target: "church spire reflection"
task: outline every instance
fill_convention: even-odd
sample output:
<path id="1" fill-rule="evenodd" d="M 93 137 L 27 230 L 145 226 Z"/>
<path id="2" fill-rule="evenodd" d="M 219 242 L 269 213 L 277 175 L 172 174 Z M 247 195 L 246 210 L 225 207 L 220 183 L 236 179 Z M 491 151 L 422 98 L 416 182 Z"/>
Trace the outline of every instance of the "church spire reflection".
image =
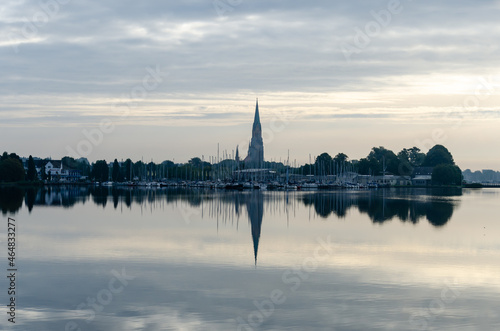
<path id="1" fill-rule="evenodd" d="M 249 220 L 251 224 L 251 230 L 253 242 L 255 264 L 257 264 L 258 249 L 261 232 L 261 229 L 263 217 L 263 194 L 259 191 L 252 191 L 248 196 L 246 200 L 246 204 Z"/>

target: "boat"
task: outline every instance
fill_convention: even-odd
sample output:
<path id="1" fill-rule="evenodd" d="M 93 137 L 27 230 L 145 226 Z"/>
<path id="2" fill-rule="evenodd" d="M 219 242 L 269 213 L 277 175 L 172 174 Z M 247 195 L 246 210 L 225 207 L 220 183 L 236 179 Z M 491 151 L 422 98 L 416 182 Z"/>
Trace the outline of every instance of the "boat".
<path id="1" fill-rule="evenodd" d="M 314 183 L 305 183 L 300 186 L 301 191 L 302 190 L 314 190 L 318 189 L 318 184 Z"/>

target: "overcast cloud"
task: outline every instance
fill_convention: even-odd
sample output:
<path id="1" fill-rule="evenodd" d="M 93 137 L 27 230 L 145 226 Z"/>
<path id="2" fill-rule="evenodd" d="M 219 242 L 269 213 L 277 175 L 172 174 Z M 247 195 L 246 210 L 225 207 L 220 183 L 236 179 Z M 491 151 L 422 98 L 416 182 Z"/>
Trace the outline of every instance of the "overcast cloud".
<path id="1" fill-rule="evenodd" d="M 218 141 L 230 151 L 250 134 L 255 98 L 259 97 L 264 125 L 284 112 L 291 118 L 282 132 L 278 132 L 266 142 L 266 159 L 285 157 L 288 148 L 299 162 L 307 162 L 309 154 L 344 152 L 353 158 L 364 157 L 374 145 L 383 145 L 396 151 L 431 138 L 433 130 L 442 130 L 446 139 L 437 142 L 449 147 L 462 168 L 500 168 L 500 160 L 486 151 L 498 148 L 499 132 L 500 51 L 499 1 L 281 1 L 227 0 L 153 1 L 12 0 L 4 2 L 0 10 L 0 141 L 3 149 L 21 154 L 60 157 L 66 154 L 66 145 L 76 146 L 83 137 L 81 130 L 96 128 L 103 118 L 111 119 L 117 128 L 88 156 L 91 161 L 100 158 L 153 157 L 158 161 L 175 158 L 182 161 L 201 154 L 214 155 Z M 134 88 L 141 85 L 149 70 L 156 70 L 162 81 L 134 102 L 127 116 L 122 116 Z M 170 149 L 166 143 L 161 150 L 143 148 L 159 141 L 171 141 L 175 137 L 185 140 L 181 149 Z M 474 107 L 464 108 L 477 91 L 482 95 Z M 62 142 L 56 143 L 48 137 L 59 134 Z M 152 126 L 164 128 L 148 135 Z M 197 142 L 191 135 L 207 138 Z M 38 145 L 36 149 L 30 141 L 34 139 Z"/>

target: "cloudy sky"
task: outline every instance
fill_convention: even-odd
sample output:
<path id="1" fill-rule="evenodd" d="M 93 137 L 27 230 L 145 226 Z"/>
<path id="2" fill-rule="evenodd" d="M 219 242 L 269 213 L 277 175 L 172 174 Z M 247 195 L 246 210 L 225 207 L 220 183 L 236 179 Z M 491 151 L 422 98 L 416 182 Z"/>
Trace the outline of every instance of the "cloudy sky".
<path id="1" fill-rule="evenodd" d="M 499 144 L 500 138 L 500 45 L 500 1 L 363 0 L 359 1 L 209 0 L 161 1 L 5 0 L 0 9 L 0 148 L 24 156 L 31 154 L 43 157 L 86 156 L 89 160 L 121 158 L 186 161 L 195 155 L 208 159 L 217 154 L 217 144 L 230 155 L 239 144 L 241 154 L 246 154 L 256 97 L 259 101 L 264 134 L 266 160 L 286 159 L 288 149 L 292 162 L 302 163 L 325 151 L 333 155 L 342 151 L 354 159 L 366 156 L 373 146 L 384 146 L 397 152 L 405 147 L 418 146 L 425 152 L 437 142 L 447 146 L 463 169 L 500 168 Z"/>

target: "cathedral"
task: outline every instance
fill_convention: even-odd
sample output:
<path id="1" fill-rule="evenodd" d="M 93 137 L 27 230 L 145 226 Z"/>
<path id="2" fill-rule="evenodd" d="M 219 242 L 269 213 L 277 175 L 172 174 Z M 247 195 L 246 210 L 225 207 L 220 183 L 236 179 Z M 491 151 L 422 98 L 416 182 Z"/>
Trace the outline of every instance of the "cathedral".
<path id="1" fill-rule="evenodd" d="M 244 161 L 246 169 L 253 168 L 263 168 L 264 164 L 264 149 L 262 135 L 262 130 L 260 120 L 258 104 L 258 100 L 257 99 L 253 126 L 252 133 L 252 137 L 249 145 L 248 154 Z"/>

